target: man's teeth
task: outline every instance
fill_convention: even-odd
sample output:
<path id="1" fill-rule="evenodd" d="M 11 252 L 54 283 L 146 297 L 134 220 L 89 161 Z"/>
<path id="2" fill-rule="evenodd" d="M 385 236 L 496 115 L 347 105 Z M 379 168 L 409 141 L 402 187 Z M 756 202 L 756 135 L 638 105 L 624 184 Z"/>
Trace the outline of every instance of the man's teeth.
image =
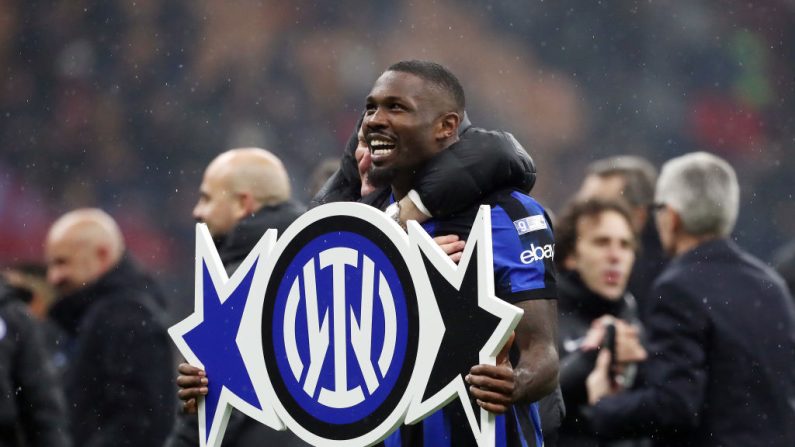
<path id="1" fill-rule="evenodd" d="M 378 156 L 381 155 L 387 155 L 391 151 L 395 144 L 389 141 L 375 139 L 370 142 L 370 145 L 374 155 Z"/>
<path id="2" fill-rule="evenodd" d="M 386 146 L 391 146 L 394 144 L 390 142 L 385 140 L 372 140 L 371 142 L 371 146 L 373 147 Z"/>

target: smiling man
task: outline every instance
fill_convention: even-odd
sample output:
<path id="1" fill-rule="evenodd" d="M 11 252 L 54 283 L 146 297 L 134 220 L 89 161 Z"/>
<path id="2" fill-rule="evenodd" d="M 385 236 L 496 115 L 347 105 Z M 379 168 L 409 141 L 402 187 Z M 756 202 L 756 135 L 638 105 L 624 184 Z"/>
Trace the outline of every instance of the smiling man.
<path id="1" fill-rule="evenodd" d="M 370 173 L 370 182 L 376 186 L 389 184 L 398 199 L 406 195 L 412 186 L 414 176 L 422 164 L 458 140 L 458 125 L 463 117 L 465 102 L 463 89 L 455 78 L 442 67 L 425 66 L 423 62 L 408 61 L 394 64 L 377 80 L 367 100 L 363 126 L 365 140 L 370 149 L 373 168 Z"/>
<path id="2" fill-rule="evenodd" d="M 482 408 L 505 416 L 498 418 L 498 445 L 542 445 L 537 401 L 556 389 L 558 365 L 555 336 L 557 326 L 555 275 L 551 256 L 522 263 L 522 253 L 534 246 L 544 246 L 553 244 L 551 226 L 542 207 L 530 197 L 516 190 L 502 189 L 487 196 L 482 202 L 492 206 L 492 230 L 496 295 L 524 310 L 509 360 L 497 365 L 473 365 L 467 377 L 470 392 Z M 368 180 L 375 186 L 390 186 L 392 194 L 389 201 L 395 202 L 407 195 L 424 164 L 447 149 L 458 140 L 458 129 L 465 106 L 464 91 L 454 75 L 438 64 L 421 61 L 403 61 L 390 66 L 379 78 L 367 98 L 362 130 L 374 165 Z M 404 427 L 384 441 L 387 446 L 458 446 L 475 445 L 465 422 L 460 404 L 454 403 L 416 426 Z M 466 240 L 480 202 L 476 202 L 466 210 L 448 218 L 427 220 L 422 226 L 432 235 L 454 234 Z"/>
<path id="3" fill-rule="evenodd" d="M 466 239 L 481 202 L 491 205 L 492 231 L 496 295 L 524 309 L 509 356 L 497 365 L 467 365 L 462 372 L 466 377 L 471 395 L 485 409 L 498 414 L 497 433 L 498 445 L 542 445 L 541 423 L 537 401 L 557 389 L 558 361 L 555 337 L 557 329 L 555 276 L 551 253 L 532 260 L 522 253 L 535 247 L 553 246 L 553 238 L 550 223 L 542 207 L 523 192 L 511 189 L 498 189 L 481 200 L 478 196 L 471 197 L 469 207 L 449 217 L 429 219 L 422 226 L 433 236 L 443 235 L 456 239 Z M 366 203 L 384 209 L 392 202 L 392 217 L 399 221 L 400 210 L 395 204 L 408 195 L 414 183 L 434 157 L 442 156 L 458 139 L 465 103 L 463 88 L 453 74 L 438 64 L 420 61 L 405 61 L 393 65 L 379 77 L 367 98 L 362 126 L 363 140 L 373 164 L 368 181 L 386 194 L 372 193 Z M 454 403 L 417 425 L 403 427 L 383 441 L 387 447 L 460 446 L 476 445 L 459 403 Z M 180 369 L 180 399 L 190 403 L 185 407 L 196 408 L 193 399 L 207 393 L 207 378 L 196 375 L 196 368 L 186 369 Z M 510 151 L 519 146 L 514 139 L 503 133 L 486 133 L 485 138 L 508 144 Z M 325 191 L 321 203 L 336 194 Z M 529 172 L 514 172 L 521 177 Z M 489 145 L 484 150 L 494 149 Z"/>

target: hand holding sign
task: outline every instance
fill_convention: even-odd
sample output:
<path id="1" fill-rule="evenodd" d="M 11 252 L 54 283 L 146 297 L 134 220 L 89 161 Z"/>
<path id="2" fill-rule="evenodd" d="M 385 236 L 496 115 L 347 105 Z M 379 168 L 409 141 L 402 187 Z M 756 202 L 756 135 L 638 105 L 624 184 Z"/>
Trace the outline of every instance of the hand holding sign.
<path id="1" fill-rule="evenodd" d="M 465 247 L 465 241 L 461 240 L 458 235 L 452 234 L 450 235 L 438 236 L 433 238 L 434 242 L 436 242 L 454 263 L 458 264 L 463 254 L 463 251 Z"/>
<path id="2" fill-rule="evenodd" d="M 469 385 L 469 392 L 474 397 L 481 408 L 496 414 L 506 413 L 513 403 L 514 382 L 513 369 L 509 359 L 509 352 L 516 335 L 512 334 L 498 356 L 496 365 L 481 364 L 472 367 L 465 379 Z"/>
<path id="3" fill-rule="evenodd" d="M 194 415 L 197 411 L 197 403 L 196 399 L 207 395 L 208 391 L 208 381 L 205 371 L 201 369 L 186 363 L 181 363 L 178 367 L 179 376 L 177 377 L 176 382 L 179 388 L 178 395 L 179 399 L 183 402 L 183 412 Z"/>

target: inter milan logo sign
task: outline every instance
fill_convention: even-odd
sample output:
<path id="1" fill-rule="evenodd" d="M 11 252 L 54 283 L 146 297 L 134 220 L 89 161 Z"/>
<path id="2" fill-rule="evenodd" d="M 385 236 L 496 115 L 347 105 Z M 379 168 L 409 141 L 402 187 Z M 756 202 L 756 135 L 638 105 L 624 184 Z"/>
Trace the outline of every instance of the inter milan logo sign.
<path id="1" fill-rule="evenodd" d="M 461 401 L 479 446 L 494 445 L 494 416 L 472 404 L 461 374 L 474 363 L 494 363 L 496 355 L 518 322 L 522 311 L 494 297 L 489 214 L 485 206 L 477 216 L 459 266 L 455 266 L 418 224 L 411 222 L 408 234 L 377 209 L 359 204 L 345 203 L 321 206 L 303 215 L 277 240 L 275 231 L 270 229 L 229 279 L 204 225 L 197 226 L 196 287 L 196 312 L 169 330 L 188 362 L 206 369 L 210 393 L 198 403 L 202 447 L 220 445 L 232 407 L 276 430 L 289 429 L 312 445 L 345 446 L 368 446 L 378 443 L 404 423 L 415 423 L 457 398 Z M 443 345 L 462 331 L 468 332 L 465 354 L 436 363 L 440 349 L 457 352 Z M 466 321 L 460 321 L 461 312 L 468 312 Z"/>
<path id="2" fill-rule="evenodd" d="M 332 216 L 316 222 L 301 230 L 285 247 L 274 268 L 266 293 L 274 302 L 263 311 L 262 332 L 265 362 L 271 374 L 273 388 L 287 412 L 309 432 L 328 439 L 365 435 L 379 426 L 396 409 L 411 379 L 418 348 L 419 318 L 417 298 L 408 265 L 394 242 L 371 223 L 349 216 Z"/>

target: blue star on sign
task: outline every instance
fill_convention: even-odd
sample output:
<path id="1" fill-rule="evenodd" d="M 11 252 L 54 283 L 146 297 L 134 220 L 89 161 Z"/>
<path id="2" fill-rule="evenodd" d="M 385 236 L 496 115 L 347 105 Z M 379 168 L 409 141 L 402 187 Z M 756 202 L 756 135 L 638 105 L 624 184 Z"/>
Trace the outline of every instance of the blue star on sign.
<path id="1" fill-rule="evenodd" d="M 241 335 L 256 332 L 261 325 L 257 317 L 260 313 L 255 309 L 261 301 L 248 299 L 253 296 L 261 297 L 267 277 L 260 272 L 266 265 L 276 241 L 276 230 L 267 230 L 232 275 L 228 276 L 208 229 L 205 224 L 196 224 L 195 285 L 194 312 L 167 330 L 186 361 L 206 370 L 209 383 L 207 397 L 199 399 L 199 439 L 201 447 L 220 447 L 232 408 L 275 430 L 284 430 L 284 425 L 275 413 L 263 389 L 268 380 L 267 371 L 257 361 L 263 356 L 255 339 Z"/>
<path id="2" fill-rule="evenodd" d="M 212 421 L 218 408 L 221 390 L 225 387 L 242 399 L 258 409 L 262 408 L 235 341 L 242 317 L 254 273 L 258 264 L 255 262 L 229 297 L 222 304 L 206 263 L 202 263 L 204 287 L 204 321 L 183 336 L 185 341 L 204 366 L 209 382 L 205 405 L 207 421 Z M 210 430 L 206 430 L 209 437 Z"/>
<path id="3" fill-rule="evenodd" d="M 215 419 L 215 414 L 218 410 L 222 389 L 226 388 L 243 400 L 258 409 L 262 409 L 239 349 L 235 340 L 237 336 L 246 302 L 252 282 L 257 263 L 256 260 L 245 276 L 222 304 L 222 302 L 205 262 L 203 262 L 203 292 L 204 320 L 191 330 L 183 335 L 184 340 L 203 365 L 209 379 L 208 390 L 205 402 L 206 421 L 208 421 L 208 429 L 205 436 L 209 437 L 211 430 L 209 426 Z"/>
<path id="4" fill-rule="evenodd" d="M 222 391 L 224 387 L 245 401 L 258 409 L 262 408 L 235 341 L 242 317 L 257 262 L 253 265 L 227 299 L 222 304 L 206 263 L 202 262 L 202 279 L 204 283 L 204 321 L 183 336 L 189 347 L 202 363 L 209 379 L 207 395 L 205 401 L 206 421 L 213 421 L 217 410 Z M 211 430 L 207 429 L 207 437 Z"/>

